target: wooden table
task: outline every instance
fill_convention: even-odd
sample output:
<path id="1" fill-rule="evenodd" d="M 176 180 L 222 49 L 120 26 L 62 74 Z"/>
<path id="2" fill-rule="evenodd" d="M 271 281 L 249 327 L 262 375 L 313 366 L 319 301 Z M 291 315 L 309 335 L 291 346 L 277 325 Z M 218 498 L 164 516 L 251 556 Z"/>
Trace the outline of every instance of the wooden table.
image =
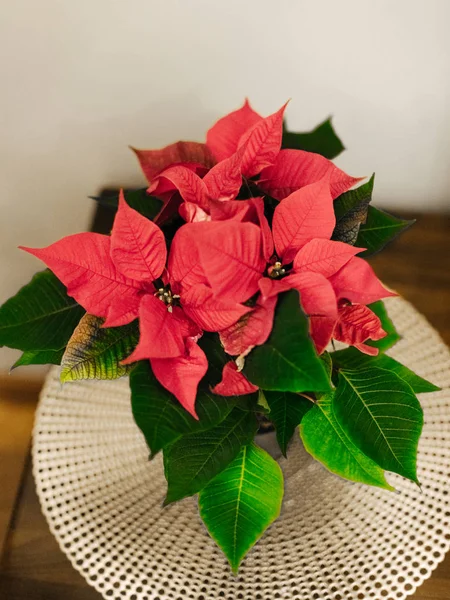
<path id="1" fill-rule="evenodd" d="M 18 428 L 13 437 L 17 450 L 6 452 L 6 446 L 0 442 L 1 459 L 7 467 L 0 469 L 3 478 L 1 495 L 6 497 L 5 503 L 10 503 L 11 513 L 4 536 L 5 540 L 0 569 L 0 600 L 99 600 L 99 596 L 71 566 L 53 538 L 41 513 L 32 477 L 29 456 L 24 451 L 24 446 L 28 447 L 30 432 L 29 415 L 34 406 L 36 393 L 28 390 L 28 409 L 22 409 L 16 392 L 16 400 L 20 404 L 11 404 L 11 410 L 18 412 L 19 417 L 25 413 L 24 425 Z M 372 264 L 380 277 L 410 301 L 425 315 L 450 346 L 450 217 L 442 215 L 422 215 L 414 227 L 372 260 Z M 450 554 L 433 574 L 412 597 L 416 600 L 450 600 Z M 0 424 L 5 430 L 6 412 L 12 397 L 11 392 L 0 396 Z M 16 485 L 20 478 L 21 484 L 13 501 Z M 6 507 L 1 504 L 3 520 L 5 522 Z M 25 458 L 22 478 L 18 477 Z M 0 545 L 2 540 L 0 527 Z"/>

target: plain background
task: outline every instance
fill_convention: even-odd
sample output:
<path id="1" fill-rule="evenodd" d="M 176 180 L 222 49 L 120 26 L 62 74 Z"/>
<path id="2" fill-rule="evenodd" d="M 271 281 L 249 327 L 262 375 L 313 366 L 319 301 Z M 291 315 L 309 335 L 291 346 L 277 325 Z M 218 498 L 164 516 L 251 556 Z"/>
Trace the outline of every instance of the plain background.
<path id="1" fill-rule="evenodd" d="M 309 130 L 332 113 L 335 126 L 348 149 L 336 162 L 354 176 L 377 174 L 375 200 L 379 206 L 415 211 L 446 210 L 450 209 L 450 69 L 450 0 L 82 0 L 11 0 L 0 3 L 0 183 L 0 303 L 15 292 L 42 266 L 37 260 L 17 250 L 17 245 L 43 246 L 87 227 L 94 206 L 87 196 L 108 185 L 139 186 L 145 182 L 127 145 L 158 147 L 179 139 L 203 140 L 205 131 L 220 115 L 237 108 L 248 95 L 257 111 L 269 115 L 292 97 L 287 114 L 290 129 Z M 7 368 L 17 354 L 6 349 L 0 351 L 0 368 Z"/>

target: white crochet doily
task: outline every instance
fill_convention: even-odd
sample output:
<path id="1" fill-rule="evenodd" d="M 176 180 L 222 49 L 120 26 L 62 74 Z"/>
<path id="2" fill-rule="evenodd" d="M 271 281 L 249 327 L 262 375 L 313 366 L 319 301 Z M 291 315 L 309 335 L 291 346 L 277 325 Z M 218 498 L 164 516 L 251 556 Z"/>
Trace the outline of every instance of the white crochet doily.
<path id="1" fill-rule="evenodd" d="M 34 433 L 34 472 L 40 500 L 51 529 L 73 565 L 106 599 L 115 600 L 359 600 L 397 600 L 412 594 L 439 563 L 450 546 L 450 353 L 432 327 L 403 299 L 390 299 L 387 303 L 390 314 L 403 337 L 390 354 L 444 389 L 437 393 L 420 395 L 425 414 L 425 425 L 419 448 L 419 477 L 423 490 L 397 476 L 389 476 L 399 493 L 346 482 L 328 472 L 307 455 L 298 441 L 291 446 L 288 460 L 279 459 L 287 482 L 282 514 L 246 558 L 236 579 L 199 519 L 195 498 L 190 498 L 162 509 L 166 487 L 160 454 L 150 463 L 144 439 L 133 421 L 127 380 L 59 384 L 57 368 L 51 370 L 41 397 Z"/>

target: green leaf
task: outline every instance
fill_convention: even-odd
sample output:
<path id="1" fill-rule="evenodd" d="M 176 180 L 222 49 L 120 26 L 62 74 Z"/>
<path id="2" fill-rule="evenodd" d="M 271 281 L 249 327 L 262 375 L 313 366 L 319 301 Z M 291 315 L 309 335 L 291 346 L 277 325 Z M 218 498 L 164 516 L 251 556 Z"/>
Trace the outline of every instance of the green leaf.
<path id="1" fill-rule="evenodd" d="M 226 363 L 230 361 L 230 356 L 225 353 L 218 334 L 209 332 L 204 332 L 203 336 L 198 340 L 198 344 L 208 358 L 208 370 L 205 379 L 207 380 L 211 387 L 213 387 L 222 380 L 222 371 Z"/>
<path id="2" fill-rule="evenodd" d="M 5 302 L 0 308 L 0 346 L 6 346 L 24 351 L 49 350 L 59 350 L 65 347 L 74 329 L 86 311 L 67 295 L 65 286 L 48 269 L 35 275 L 27 285 L 21 288 L 17 294 Z"/>
<path id="3" fill-rule="evenodd" d="M 334 392 L 323 396 L 303 418 L 300 428 L 300 435 L 307 452 L 320 462 L 330 471 L 348 480 L 375 486 L 390 490 L 394 489 L 386 481 L 383 470 L 373 461 L 369 458 L 351 441 L 342 428 L 336 418 L 333 411 L 333 402 Z"/>
<path id="4" fill-rule="evenodd" d="M 416 374 L 408 368 L 391 357 L 381 353 L 376 356 L 370 356 L 362 353 L 355 348 L 350 348 L 333 353 L 333 361 L 336 367 L 346 370 L 352 370 L 365 369 L 374 367 L 382 368 L 395 373 L 402 379 L 407 382 L 415 393 L 424 393 L 438 391 L 440 388 Z"/>
<path id="5" fill-rule="evenodd" d="M 416 464 L 417 446 L 423 424 L 423 414 L 421 406 L 410 386 L 395 373 L 381 368 L 374 368 L 352 371 L 340 371 L 338 384 L 333 401 L 333 410 L 341 426 L 352 441 L 361 451 L 374 461 L 383 469 L 397 473 L 417 483 Z"/>
<path id="6" fill-rule="evenodd" d="M 258 393 L 256 409 L 259 412 L 263 412 L 261 413 L 266 414 L 270 413 L 270 408 L 263 390 L 259 390 Z"/>
<path id="7" fill-rule="evenodd" d="M 367 218 L 369 203 L 371 202 L 374 182 L 374 174 L 369 181 L 355 189 L 347 192 L 338 197 L 334 202 L 334 208 L 336 219 L 336 224 L 332 235 L 332 239 L 354 245 L 357 240 L 361 224 L 365 223 Z"/>
<path id="8" fill-rule="evenodd" d="M 332 359 L 330 353 L 325 351 L 320 355 L 320 359 L 324 365 L 327 374 L 329 379 L 331 379 L 333 366 Z"/>
<path id="9" fill-rule="evenodd" d="M 253 443 L 244 447 L 232 463 L 208 484 L 199 494 L 199 509 L 200 515 L 211 536 L 223 551 L 227 558 L 234 573 L 237 573 L 241 560 L 261 536 L 269 525 L 279 516 L 283 495 L 283 476 L 279 465 L 263 450 Z"/>
<path id="10" fill-rule="evenodd" d="M 144 216 L 153 220 L 160 211 L 163 204 L 161 200 L 148 194 L 145 189 L 131 190 L 124 190 L 124 196 L 129 206 Z M 104 206 L 117 210 L 119 197 L 118 193 L 113 195 L 95 196 L 91 196 L 91 199 L 95 200 Z"/>
<path id="11" fill-rule="evenodd" d="M 320 154 L 329 159 L 333 159 L 337 156 L 345 149 L 341 141 L 335 132 L 331 122 L 331 118 L 329 118 L 308 133 L 296 133 L 288 131 L 285 125 L 283 129 L 282 148 L 286 148 L 303 150 Z"/>
<path id="12" fill-rule="evenodd" d="M 244 372 L 248 379 L 263 390 L 288 391 L 294 392 L 311 391 L 325 392 L 331 390 L 330 382 L 323 364 L 316 352 L 308 332 L 308 321 L 299 304 L 299 294 L 295 289 L 279 295 L 272 332 L 268 340 L 264 345 L 258 346 L 246 357 Z"/>
<path id="13" fill-rule="evenodd" d="M 137 344 L 139 336 L 137 321 L 121 327 L 107 328 L 101 328 L 104 320 L 86 313 L 76 328 L 68 343 L 62 359 L 60 379 L 62 383 L 70 381 L 89 379 L 115 379 L 126 375 L 131 369 L 133 365 L 123 365 L 119 363 L 130 355 Z"/>
<path id="14" fill-rule="evenodd" d="M 57 365 L 61 363 L 62 358 L 65 349 L 64 348 L 60 350 L 25 351 L 21 356 L 14 364 L 11 368 L 11 371 L 19 366 L 52 364 Z"/>
<path id="15" fill-rule="evenodd" d="M 255 415 L 235 408 L 230 413 L 222 422 L 207 431 L 185 435 L 164 450 L 164 461 L 165 473 L 168 484 L 168 490 L 164 505 L 168 504 L 199 492 L 237 456 L 242 447 L 250 443 L 255 435 L 258 425 Z"/>
<path id="16" fill-rule="evenodd" d="M 366 251 L 360 254 L 361 257 L 369 256 L 381 250 L 388 243 L 413 224 L 416 220 L 404 220 L 393 216 L 379 209 L 370 206 L 368 210 L 366 223 L 361 225 L 356 242 L 356 246 L 366 248 Z"/>
<path id="17" fill-rule="evenodd" d="M 196 402 L 196 409 L 199 420 L 194 419 L 180 404 L 174 396 L 159 383 L 153 374 L 149 361 L 140 361 L 133 369 L 130 374 L 131 399 L 133 416 L 144 436 L 150 449 L 152 456 L 156 455 L 161 449 L 176 441 L 181 435 L 209 429 L 225 419 L 237 402 L 238 397 L 223 397 L 211 393 L 205 383 L 200 384 Z M 245 400 L 245 396 L 240 396 L 239 400 Z"/>
<path id="18" fill-rule="evenodd" d="M 288 444 L 292 437 L 296 428 L 301 422 L 304 416 L 309 410 L 313 408 L 313 402 L 300 395 L 290 392 L 265 391 L 265 395 L 270 409 L 270 419 L 275 425 L 278 444 L 284 456 L 286 457 Z"/>
<path id="19" fill-rule="evenodd" d="M 374 312 L 380 319 L 382 327 L 387 333 L 385 337 L 377 341 L 369 340 L 365 342 L 368 345 L 378 348 L 383 352 L 392 347 L 395 343 L 401 339 L 401 337 L 397 332 L 395 327 L 386 310 L 384 302 L 380 300 L 369 305 L 368 308 Z"/>

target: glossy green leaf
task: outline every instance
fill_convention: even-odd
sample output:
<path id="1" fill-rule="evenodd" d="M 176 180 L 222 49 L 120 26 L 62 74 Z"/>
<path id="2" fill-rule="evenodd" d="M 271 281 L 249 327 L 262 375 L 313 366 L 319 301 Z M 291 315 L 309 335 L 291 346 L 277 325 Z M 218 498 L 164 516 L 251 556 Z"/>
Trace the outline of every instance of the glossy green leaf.
<path id="1" fill-rule="evenodd" d="M 336 224 L 332 236 L 333 240 L 341 241 L 353 245 L 356 243 L 361 225 L 366 222 L 368 211 L 370 201 L 371 203 L 374 181 L 374 174 L 369 181 L 355 189 L 347 192 L 338 197 L 334 202 L 334 208 L 336 219 Z"/>
<path id="2" fill-rule="evenodd" d="M 333 362 L 336 367 L 346 370 L 352 370 L 365 369 L 373 367 L 381 368 L 395 373 L 402 379 L 407 382 L 415 393 L 422 393 L 438 391 L 440 388 L 416 374 L 408 368 L 391 357 L 381 353 L 377 356 L 370 356 L 362 353 L 355 348 L 351 347 L 332 354 Z"/>
<path id="3" fill-rule="evenodd" d="M 162 207 L 162 201 L 155 197 L 147 194 L 146 189 L 140 189 L 136 190 L 124 190 L 124 196 L 129 206 L 148 218 L 153 220 L 160 211 Z M 106 206 L 116 211 L 118 207 L 119 194 L 111 194 L 113 195 L 92 196 L 91 199 L 95 200 L 103 206 Z"/>
<path id="4" fill-rule="evenodd" d="M 68 343 L 61 362 L 61 382 L 89 379 L 115 379 L 126 375 L 131 369 L 133 365 L 122 365 L 121 361 L 128 357 L 133 351 L 139 339 L 139 330 L 136 322 L 121 327 L 107 328 L 102 328 L 103 319 L 87 314 L 80 321 Z"/>
<path id="5" fill-rule="evenodd" d="M 307 391 L 315 391 L 324 392 L 330 389 L 330 382 L 323 363 L 318 356 L 308 333 L 308 321 L 299 304 L 299 294 L 295 289 L 279 295 L 272 332 L 268 340 L 264 345 L 258 346 L 246 357 L 244 372 L 247 378 L 254 384 L 264 390 L 287 391 L 298 392 Z"/>
<path id="6" fill-rule="evenodd" d="M 313 402 L 300 395 L 290 392 L 266 391 L 265 396 L 270 409 L 270 413 L 269 418 L 275 425 L 278 444 L 284 456 L 287 454 L 287 446 L 293 435 L 296 427 L 300 424 L 304 416 L 313 406 Z"/>
<path id="7" fill-rule="evenodd" d="M 223 551 L 227 558 L 234 573 L 237 573 L 240 564 L 245 555 L 261 536 L 269 525 L 279 516 L 283 495 L 283 476 L 279 465 L 263 450 L 253 443 L 242 449 L 232 463 L 208 484 L 199 494 L 199 513 L 211 536 Z"/>
<path id="8" fill-rule="evenodd" d="M 388 243 L 413 224 L 415 220 L 403 220 L 374 207 L 370 206 L 368 210 L 366 222 L 360 228 L 356 242 L 356 246 L 368 249 L 359 256 L 363 257 L 369 256 L 381 250 Z"/>
<path id="9" fill-rule="evenodd" d="M 333 400 L 333 410 L 338 421 L 348 436 L 357 447 L 383 469 L 391 471 L 417 482 L 416 467 L 417 446 L 423 424 L 423 414 L 421 406 L 410 386 L 395 373 L 376 367 L 352 371 L 340 371 L 338 384 Z"/>
<path id="10" fill-rule="evenodd" d="M 59 350 L 65 347 L 76 326 L 85 312 L 83 308 L 67 295 L 65 286 L 48 269 L 35 275 L 27 285 L 21 288 L 17 294 L 5 302 L 0 308 L 0 346 L 6 346 L 24 351 L 49 350 Z"/>
<path id="11" fill-rule="evenodd" d="M 164 450 L 164 465 L 168 488 L 165 504 L 168 504 L 199 492 L 238 455 L 242 447 L 247 445 L 252 441 L 258 426 L 255 414 L 235 408 L 229 414 L 221 423 L 206 431 L 185 435 Z"/>
<path id="12" fill-rule="evenodd" d="M 42 365 L 49 364 L 60 365 L 65 349 L 63 349 L 54 351 L 54 350 L 31 351 L 27 351 L 23 353 L 19 359 L 15 362 L 11 369 L 12 370 L 20 366 L 35 365 Z"/>
<path id="13" fill-rule="evenodd" d="M 332 407 L 334 391 L 322 397 L 303 418 L 300 428 L 300 435 L 305 448 L 314 458 L 320 462 L 330 471 L 348 480 L 392 490 L 393 489 L 386 481 L 383 470 L 372 460 L 365 455 L 349 438 L 341 427 L 334 414 Z"/>
<path id="14" fill-rule="evenodd" d="M 196 400 L 196 409 L 199 420 L 194 419 L 180 404 L 174 396 L 159 383 L 153 374 L 149 361 L 140 361 L 133 369 L 130 374 L 131 399 L 133 416 L 138 426 L 142 432 L 153 456 L 163 448 L 176 441 L 181 435 L 209 429 L 222 421 L 230 412 L 238 401 L 245 401 L 245 397 L 224 397 L 216 395 L 210 392 L 207 384 L 201 383 Z"/>
<path id="15" fill-rule="evenodd" d="M 331 117 L 323 122 L 310 132 L 302 133 L 289 132 L 287 128 L 284 124 L 282 143 L 282 148 L 286 148 L 303 150 L 320 154 L 328 159 L 332 159 L 339 155 L 345 148 L 336 133 L 331 122 Z"/>
<path id="16" fill-rule="evenodd" d="M 395 327 L 386 310 L 384 302 L 380 300 L 369 305 L 368 308 L 374 312 L 380 319 L 383 330 L 388 333 L 385 337 L 375 341 L 369 340 L 365 342 L 368 345 L 378 348 L 383 352 L 392 347 L 394 344 L 402 338 L 397 332 Z"/>

